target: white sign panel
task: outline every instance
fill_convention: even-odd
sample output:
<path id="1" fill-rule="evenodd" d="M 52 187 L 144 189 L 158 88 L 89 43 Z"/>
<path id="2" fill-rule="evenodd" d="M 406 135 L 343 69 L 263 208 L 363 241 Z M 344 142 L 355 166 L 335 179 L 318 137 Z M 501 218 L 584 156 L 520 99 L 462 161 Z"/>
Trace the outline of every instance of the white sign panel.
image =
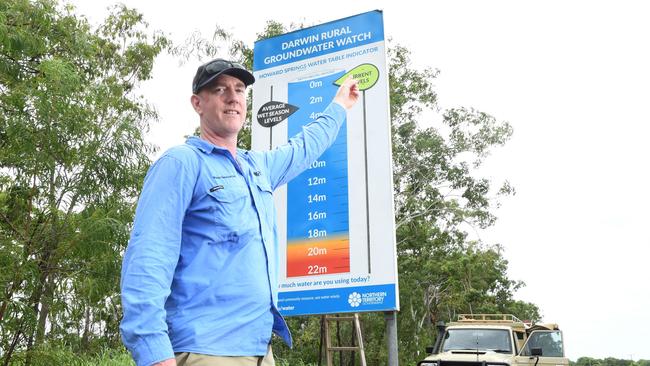
<path id="1" fill-rule="evenodd" d="M 268 150 L 285 143 L 306 124 L 316 119 L 332 100 L 340 84 L 350 75 L 359 81 L 360 101 L 350 110 L 334 144 L 304 172 L 274 193 L 278 214 L 280 252 L 279 311 L 285 315 L 294 315 L 397 310 L 399 306 L 398 297 L 392 184 L 388 81 L 383 29 L 383 16 L 379 10 L 304 29 L 257 42 L 254 49 L 253 130 L 253 150 Z"/>

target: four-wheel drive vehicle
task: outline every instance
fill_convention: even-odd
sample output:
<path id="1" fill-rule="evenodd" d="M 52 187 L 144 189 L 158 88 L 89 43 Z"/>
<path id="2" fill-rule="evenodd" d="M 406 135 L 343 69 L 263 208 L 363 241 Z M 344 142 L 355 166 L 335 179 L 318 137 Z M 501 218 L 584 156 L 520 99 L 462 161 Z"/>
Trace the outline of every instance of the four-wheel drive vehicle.
<path id="1" fill-rule="evenodd" d="M 419 362 L 417 366 L 569 366 L 569 360 L 564 357 L 564 349 L 561 332 L 556 324 L 532 324 L 523 322 L 512 315 L 496 314 L 460 314 L 457 322 L 451 322 L 446 327 L 443 323 L 438 325 L 438 334 L 435 345 L 427 348 L 428 357 L 424 360 Z"/>

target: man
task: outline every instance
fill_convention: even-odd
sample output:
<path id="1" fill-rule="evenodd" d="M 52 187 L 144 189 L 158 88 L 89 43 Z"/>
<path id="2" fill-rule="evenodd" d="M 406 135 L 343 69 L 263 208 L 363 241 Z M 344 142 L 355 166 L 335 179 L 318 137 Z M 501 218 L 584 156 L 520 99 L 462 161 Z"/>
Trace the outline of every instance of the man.
<path id="1" fill-rule="evenodd" d="M 291 335 L 277 308 L 278 239 L 272 191 L 303 171 L 333 143 L 346 114 L 359 98 L 357 83 L 350 78 L 340 87 L 333 101 L 316 121 L 309 124 L 287 144 L 267 153 L 237 149 L 237 137 L 246 118 L 246 88 L 255 81 L 253 75 L 239 64 L 221 59 L 216 59 L 199 67 L 193 81 L 191 103 L 200 120 L 200 138 L 190 137 L 185 144 L 167 150 L 151 167 L 147 174 L 139 200 L 130 241 L 124 257 L 121 282 L 124 316 L 121 326 L 123 341 L 132 354 L 138 366 L 161 365 L 257 366 L 274 364 L 270 343 L 273 332 L 291 346 Z"/>

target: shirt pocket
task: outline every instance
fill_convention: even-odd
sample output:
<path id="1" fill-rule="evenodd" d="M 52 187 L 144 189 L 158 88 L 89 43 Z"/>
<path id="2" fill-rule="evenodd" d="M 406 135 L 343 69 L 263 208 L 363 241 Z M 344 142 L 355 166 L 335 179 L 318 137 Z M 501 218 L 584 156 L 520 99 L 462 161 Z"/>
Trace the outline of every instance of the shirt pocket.
<path id="1" fill-rule="evenodd" d="M 208 204 L 213 215 L 213 219 L 216 225 L 215 230 L 214 237 L 222 240 L 224 237 L 237 238 L 233 233 L 241 232 L 245 225 L 244 217 L 250 210 L 250 198 L 248 190 L 244 187 L 240 187 L 232 184 L 227 186 L 220 184 L 210 188 L 207 192 Z"/>
<path id="2" fill-rule="evenodd" d="M 258 191 L 258 196 L 261 201 L 260 205 L 264 212 L 261 212 L 260 217 L 264 218 L 265 222 L 264 224 L 270 229 L 272 228 L 275 216 L 275 209 L 273 199 L 273 191 L 268 181 L 258 177 L 255 181 L 255 186 Z"/>
<path id="3" fill-rule="evenodd" d="M 259 178 L 255 180 L 255 184 L 262 193 L 265 193 L 272 196 L 273 192 L 271 188 L 270 183 L 263 179 Z"/>

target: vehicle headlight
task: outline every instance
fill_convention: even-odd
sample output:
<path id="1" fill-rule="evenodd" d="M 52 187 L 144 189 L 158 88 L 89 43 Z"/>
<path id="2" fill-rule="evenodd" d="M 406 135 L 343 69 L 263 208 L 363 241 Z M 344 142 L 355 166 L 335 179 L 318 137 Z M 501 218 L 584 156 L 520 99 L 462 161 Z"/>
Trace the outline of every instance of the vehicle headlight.
<path id="1" fill-rule="evenodd" d="M 422 361 L 418 363 L 418 366 L 438 366 L 438 365 L 437 361 Z"/>

